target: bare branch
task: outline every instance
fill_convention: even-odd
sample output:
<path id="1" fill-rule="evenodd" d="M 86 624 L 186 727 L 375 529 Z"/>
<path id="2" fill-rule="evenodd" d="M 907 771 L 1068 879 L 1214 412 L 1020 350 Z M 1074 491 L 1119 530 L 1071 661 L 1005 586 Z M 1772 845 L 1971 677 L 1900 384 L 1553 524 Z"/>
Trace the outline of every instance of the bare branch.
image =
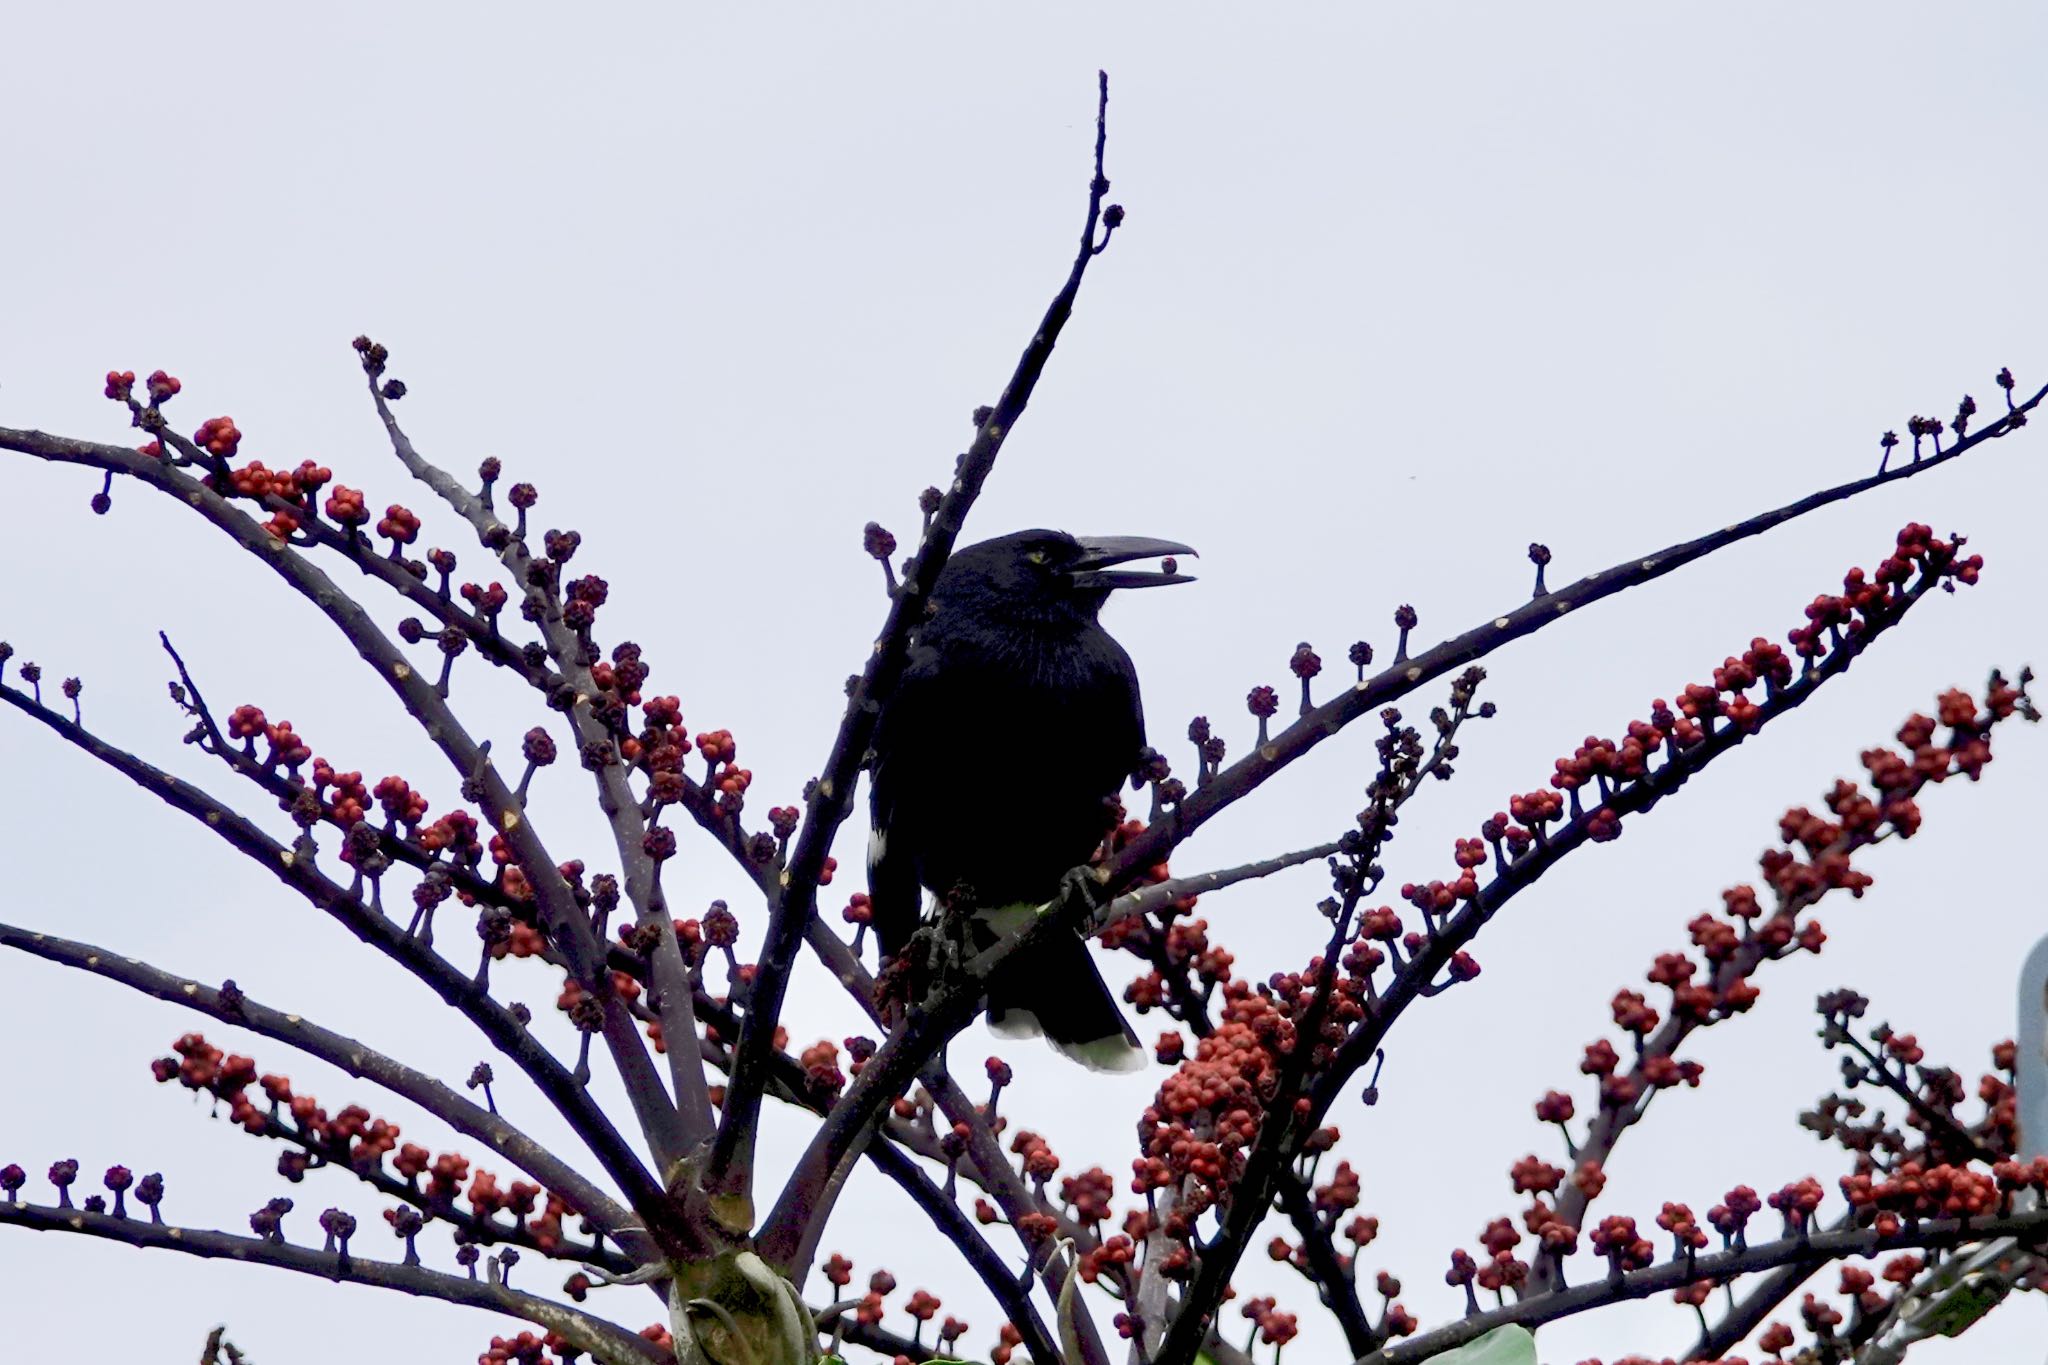
<path id="1" fill-rule="evenodd" d="M 899 1185 L 914 1201 L 934 1230 L 951 1242 L 974 1269 L 1007 1318 L 1023 1337 L 1023 1346 L 1034 1362 L 1056 1365 L 1063 1359 L 1048 1329 L 1026 1294 L 1027 1279 L 1021 1279 L 995 1252 L 949 1196 L 925 1175 L 914 1160 L 891 1142 L 873 1142 L 868 1152 L 873 1163 Z"/>
<path id="2" fill-rule="evenodd" d="M 1091 935 L 1127 919 L 1152 913 L 1187 897 L 1208 894 L 1248 880 L 1263 878 L 1291 868 L 1333 856 L 1340 846 L 1332 841 L 1238 866 L 1149 884 L 1125 893 L 1108 902 L 1088 921 L 1085 931 Z"/>
<path id="3" fill-rule="evenodd" d="M 494 1283 L 411 1266 L 202 1229 L 148 1222 L 78 1209 L 0 1202 L 0 1225 L 12 1224 L 32 1230 L 81 1234 L 135 1246 L 276 1267 L 332 1281 L 361 1284 L 514 1316 L 559 1335 L 567 1342 L 608 1362 L 642 1361 L 660 1365 L 669 1358 L 645 1338 L 583 1311 Z"/>
<path id="4" fill-rule="evenodd" d="M 1311 1282 L 1317 1286 L 1321 1299 L 1343 1331 L 1348 1347 L 1361 1356 L 1375 1347 L 1382 1338 L 1373 1330 L 1350 1276 L 1340 1264 L 1329 1230 L 1317 1219 L 1307 1184 L 1288 1170 L 1277 1184 L 1280 1205 L 1302 1237 Z"/>
<path id="5" fill-rule="evenodd" d="M 1746 1338 L 1825 1263 L 1794 1262 L 1767 1272 L 1711 1326 L 1705 1328 L 1685 1359 L 1691 1360 L 1715 1360 Z M 1850 1223 L 1846 1217 L 1829 1232 L 1847 1231 Z"/>
<path id="6" fill-rule="evenodd" d="M 573 1204 L 575 1211 L 628 1247 L 647 1255 L 651 1250 L 629 1212 L 587 1178 L 503 1118 L 476 1105 L 441 1082 L 355 1040 L 322 1027 L 299 1015 L 275 1010 L 238 993 L 231 1004 L 219 990 L 95 946 L 0 923 L 0 946 L 99 975 L 150 995 L 277 1040 L 415 1102 L 457 1130 L 483 1142 Z"/>

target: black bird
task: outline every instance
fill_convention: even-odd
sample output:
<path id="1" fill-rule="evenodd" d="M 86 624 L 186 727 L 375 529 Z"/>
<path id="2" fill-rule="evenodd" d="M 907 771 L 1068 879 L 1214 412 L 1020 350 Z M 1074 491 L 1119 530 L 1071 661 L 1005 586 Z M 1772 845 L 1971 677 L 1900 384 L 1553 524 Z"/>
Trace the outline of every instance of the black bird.
<path id="1" fill-rule="evenodd" d="M 1145 742 L 1138 678 L 1128 653 L 1099 625 L 1098 612 L 1115 589 L 1193 581 L 1177 572 L 1113 568 L 1129 561 L 1195 553 L 1178 543 L 1138 537 L 1084 538 L 1037 528 L 964 547 L 952 556 L 935 584 L 933 615 L 917 630 L 900 684 L 880 715 L 873 748 L 869 871 L 873 921 L 885 963 L 903 951 L 920 923 L 921 887 L 943 898 L 963 890 L 973 908 L 972 945 L 979 949 L 1027 923 L 1031 912 L 1057 895 L 1062 874 L 1086 862 L 1113 825 L 1115 795 L 1139 765 Z M 988 1023 L 1000 1036 L 1045 1036 L 1057 1051 L 1099 1071 L 1141 1067 L 1145 1055 L 1080 936 L 1061 936 L 1006 963 L 990 983 Z"/>

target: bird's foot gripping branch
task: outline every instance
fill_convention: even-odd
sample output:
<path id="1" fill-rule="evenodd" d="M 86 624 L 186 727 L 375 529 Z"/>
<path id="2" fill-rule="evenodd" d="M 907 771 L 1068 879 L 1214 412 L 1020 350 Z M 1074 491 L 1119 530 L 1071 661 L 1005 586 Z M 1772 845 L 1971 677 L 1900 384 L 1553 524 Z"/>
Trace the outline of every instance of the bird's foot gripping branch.
<path id="1" fill-rule="evenodd" d="M 1822 1227 L 1817 1183 L 1732 1191 L 1701 1220 L 1676 1199 L 1657 1217 L 1670 1257 L 1625 1213 L 1594 1214 L 1610 1160 L 1656 1096 L 1702 1083 L 1689 1038 L 1747 1013 L 1766 963 L 1819 950 L 1818 900 L 1870 885 L 1853 854 L 1918 829 L 1925 787 L 1985 771 L 1996 726 L 2036 715 L 2025 674 L 1945 696 L 1815 809 L 1787 812 L 1758 886 L 1740 885 L 1609 1007 L 1623 1046 L 1600 1039 L 1579 1062 L 1592 1098 L 1546 1093 L 1536 1115 L 1559 1130 L 1565 1161 L 1515 1160 L 1510 1179 L 1525 1204 L 1448 1260 L 1466 1314 L 1425 1330 L 1393 1274 L 1362 1280 L 1357 1259 L 1378 1233 L 1365 1166 L 1340 1158 L 1340 1107 L 1379 1100 L 1379 1066 L 1412 1006 L 1479 978 L 1478 939 L 1557 862 L 1605 842 L 1819 691 L 1933 594 L 1973 582 L 1982 563 L 1957 538 L 1909 524 L 1875 567 L 1816 597 L 1782 640 L 1756 639 L 1607 738 L 1590 738 L 1456 842 L 1445 863 L 1387 893 L 1392 841 L 1407 803 L 1456 773 L 1494 650 L 1806 513 L 1938 468 L 2017 430 L 2040 403 L 1999 373 L 2004 413 L 1912 420 L 1912 455 L 1866 476 L 1553 589 L 1542 545 L 1531 598 L 1430 647 L 1403 606 L 1389 663 L 1362 640 L 1345 651 L 1356 678 L 1331 679 L 1308 643 L 1289 657 L 1291 720 L 1276 687 L 1248 689 L 1248 743 L 1197 716 L 1185 780 L 1141 728 L 1137 665 L 1095 620 L 1109 592 L 1184 581 L 1177 542 L 1028 531 L 954 547 L 1123 211 L 1105 198 L 1106 81 L 1102 82 L 1084 230 L 1064 280 L 946 484 L 919 496 L 920 537 L 899 575 L 894 536 L 871 522 L 860 548 L 883 563 L 888 609 L 817 776 L 762 774 L 787 804 L 762 803 L 735 736 L 653 685 L 660 649 L 612 634 L 611 592 L 576 531 L 539 525 L 540 491 L 486 457 L 461 481 L 420 453 L 394 415 L 406 392 L 382 344 L 355 342 L 374 412 L 400 465 L 445 507 L 424 516 L 358 474 L 276 454 L 226 416 L 173 424 L 187 386 L 166 373 L 109 372 L 104 392 L 142 438 L 138 448 L 0 427 L 0 448 L 100 475 L 91 510 L 116 515 L 115 480 L 155 491 L 243 551 L 342 636 L 378 683 L 359 735 L 302 735 L 277 697 L 212 704 L 214 662 L 164 649 L 184 756 L 152 762 L 86 722 L 87 689 L 0 648 L 0 702 L 117 774 L 414 978 L 488 1058 L 460 1086 L 263 998 L 289 983 L 214 984 L 27 927 L 0 926 L 0 946 L 91 974 L 336 1066 L 458 1133 L 462 1147 L 411 1141 L 386 1103 L 323 1104 L 287 1075 L 187 1030 L 154 1068 L 272 1149 L 287 1186 L 346 1177 L 365 1203 L 308 1216 L 285 1193 L 254 1201 L 247 1234 L 165 1222 L 165 1177 L 115 1165 L 92 1183 L 70 1158 L 0 1164 L 0 1224 L 250 1263 L 443 1299 L 524 1320 L 482 1358 L 795 1365 L 829 1348 L 921 1360 L 969 1351 L 970 1327 L 922 1289 L 890 1309 L 896 1276 L 820 1253 L 838 1192 L 863 1160 L 906 1196 L 929 1240 L 902 1253 L 966 1266 L 994 1306 L 990 1359 L 1107 1365 L 1090 1300 L 1144 1365 L 1238 1364 L 1300 1331 L 1278 1295 L 1246 1296 L 1238 1325 L 1221 1313 L 1249 1246 L 1298 1272 L 1357 1357 L 1419 1361 L 1505 1323 L 1529 1325 L 1666 1290 L 1697 1309 L 1725 1285 L 1731 1306 L 1701 1326 L 1701 1353 L 1793 1337 L 1764 1321 L 1818 1266 L 1882 1252 L 1889 1292 L 1843 1269 L 1843 1312 L 1813 1298 L 1802 1316 L 1816 1343 L 1870 1340 L 1886 1315 L 1939 1289 L 1943 1255 L 1999 1236 L 2037 1247 L 2048 1171 L 2018 1156 L 2004 1075 L 1985 1077 L 1980 1115 L 1906 1035 L 1861 1033 L 1853 991 L 1826 997 L 1824 1041 L 1912 1110 L 1910 1132 L 1830 1096 L 1807 1121 L 1851 1154 L 1843 1211 Z M 1071 1172 L 1006 1092 L 1011 1066 L 989 1057 L 968 1092 L 940 1057 L 981 1011 L 1095 1065 L 1160 1067 L 1131 1149 Z M 1210 820 L 1363 717 L 1374 733 L 1355 821 L 1296 850 L 1189 876 L 1167 866 Z M 1310 961 L 1239 966 L 1197 900 L 1309 861 L 1327 864 L 1330 894 L 1300 908 L 1324 946 Z M 853 1034 L 794 1046 L 781 1012 L 806 947 L 843 988 Z M 877 841 L 843 936 L 820 910 L 865 773 Z M 680 853 L 692 830 L 745 873 L 754 905 L 693 897 Z M 439 773 L 366 775 L 377 724 L 407 720 L 439 754 Z M 533 812 L 582 772 L 598 846 L 569 848 Z M 759 1131 L 786 1118 L 808 1136 L 763 1216 Z M 470 697 L 486 671 L 524 691 L 529 724 L 489 736 Z M 962 748 L 996 755 L 1015 788 L 959 800 L 950 763 Z M 1083 941 L 1090 934 L 1139 960 L 1120 1002 Z M 1066 736 L 1057 771 L 1019 746 L 1051 724 Z M 1142 822 L 1111 801 L 1132 777 L 1151 798 Z M 1751 1241 L 1748 1221 L 1771 1206 L 1786 1235 Z M 1142 1045 L 1120 1006 L 1172 1026 Z M 539 1104 L 570 1138 L 552 1145 L 522 1108 Z M 917 974 L 909 944 L 945 945 L 939 969 Z M 477 548 L 420 548 L 431 524 Z M 1412 695 L 1441 684 L 1447 693 L 1421 724 Z"/>

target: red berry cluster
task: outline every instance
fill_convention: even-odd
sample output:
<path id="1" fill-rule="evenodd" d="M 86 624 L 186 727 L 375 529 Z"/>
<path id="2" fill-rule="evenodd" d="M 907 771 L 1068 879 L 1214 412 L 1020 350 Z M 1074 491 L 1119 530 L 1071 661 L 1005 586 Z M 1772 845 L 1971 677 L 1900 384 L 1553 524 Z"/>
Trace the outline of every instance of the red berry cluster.
<path id="1" fill-rule="evenodd" d="M 1283 1346 L 1298 1334 L 1298 1315 L 1279 1311 L 1272 1296 L 1250 1298 L 1240 1308 L 1241 1315 L 1254 1324 L 1253 1340 L 1276 1346 Z"/>
<path id="2" fill-rule="evenodd" d="M 405 779 L 396 775 L 388 775 L 378 781 L 371 793 L 376 799 L 386 819 L 409 829 L 417 826 L 424 818 L 430 806 L 424 795 L 413 789 Z"/>
<path id="3" fill-rule="evenodd" d="M 526 1329 L 513 1337 L 492 1337 L 488 1349 L 478 1356 L 478 1365 L 551 1365 L 554 1358 L 548 1353 L 565 1345 L 554 1333 L 538 1334 Z"/>
<path id="4" fill-rule="evenodd" d="M 837 1096 L 846 1083 L 846 1078 L 839 1065 L 840 1048 L 830 1040 L 820 1040 L 800 1053 L 799 1061 L 813 1094 L 828 1100 Z"/>
<path id="5" fill-rule="evenodd" d="M 420 827 L 414 836 L 421 847 L 431 853 L 448 850 L 456 862 L 466 866 L 473 866 L 482 859 L 483 848 L 479 840 L 480 827 L 476 819 L 465 810 L 458 808 L 445 814 L 435 821 Z"/>
<path id="6" fill-rule="evenodd" d="M 413 544 L 422 525 L 419 517 L 404 506 L 397 504 L 390 504 L 376 525 L 377 534 L 392 541 L 395 554 L 398 546 Z"/>
<path id="7" fill-rule="evenodd" d="M 743 807 L 744 795 L 751 782 L 751 771 L 736 765 L 736 741 L 729 730 L 699 732 L 694 739 L 695 747 L 709 766 L 704 784 L 713 791 L 716 804 L 721 813 L 735 817 Z"/>
<path id="8" fill-rule="evenodd" d="M 215 456 L 224 459 L 233 457 L 237 450 L 242 434 L 235 425 L 231 417 L 222 416 L 206 419 L 194 433 L 192 440 L 195 445 Z"/>
<path id="9" fill-rule="evenodd" d="M 354 1104 L 331 1116 L 312 1096 L 295 1094 L 287 1077 L 271 1074 L 257 1075 L 254 1061 L 246 1057 L 224 1054 L 197 1033 L 187 1033 L 173 1047 L 179 1058 L 163 1058 L 152 1065 L 159 1082 L 175 1079 L 188 1088 L 206 1091 L 229 1103 L 231 1120 L 253 1135 L 289 1138 L 326 1154 L 341 1155 L 354 1170 L 374 1170 L 397 1147 L 400 1128 Z M 259 1087 L 268 1105 L 260 1109 L 248 1090 L 253 1083 Z M 288 1112 L 291 1122 L 287 1127 L 283 1119 Z"/>
<path id="10" fill-rule="evenodd" d="M 1648 778 L 1660 753 L 1672 759 L 1704 742 L 1717 716 L 1749 731 L 1762 723 L 1762 708 L 1747 693 L 1761 685 L 1770 697 L 1791 686 L 1796 669 L 1784 648 L 1758 636 L 1740 656 L 1730 656 L 1714 671 L 1712 684 L 1689 683 L 1677 693 L 1675 706 L 1660 698 L 1651 703 L 1648 718 L 1630 722 L 1621 741 L 1589 735 L 1571 755 L 1556 760 L 1549 786 L 1567 796 L 1574 817 L 1583 810 L 1583 793 L 1602 804 L 1587 818 L 1588 835 L 1597 843 L 1620 836 L 1620 815 L 1603 804 L 1617 791 Z M 1818 596 L 1806 609 L 1807 623 L 1788 634 L 1788 644 L 1809 666 L 1835 646 L 1867 636 L 1875 627 L 1895 618 L 1916 575 L 1922 592 L 1932 584 L 1974 583 L 1982 566 L 1981 556 L 1958 557 L 1962 539 L 1940 540 L 1924 525 L 1913 522 L 1898 532 L 1895 549 L 1872 577 L 1852 568 L 1842 594 Z M 1484 847 L 1491 847 L 1497 866 L 1505 867 L 1544 839 L 1547 827 L 1563 817 L 1567 801 L 1547 793 L 1530 793 L 1514 798 L 1481 827 L 1481 840 L 1460 841 L 1455 853 L 1463 873 L 1453 881 L 1404 886 L 1402 895 L 1427 913 L 1440 914 L 1478 895 L 1477 869 L 1485 864 Z"/>
<path id="11" fill-rule="evenodd" d="M 253 461 L 229 472 L 229 485 L 236 494 L 257 499 L 276 497 L 292 503 L 306 502 L 332 479 L 331 470 L 307 459 L 293 470 L 271 470 L 262 461 Z"/>
<path id="12" fill-rule="evenodd" d="M 1141 1194 L 1160 1189 L 1182 1188 L 1182 1199 L 1165 1227 L 1169 1237 L 1186 1242 L 1196 1217 L 1222 1199 L 1230 1184 L 1237 1179 L 1265 1115 L 1266 1098 L 1278 1081 L 1282 1061 L 1295 1047 L 1297 1023 L 1308 1013 L 1321 963 L 1314 962 L 1307 973 L 1279 975 L 1258 989 L 1233 978 L 1222 986 L 1222 1010 L 1214 1030 L 1162 1085 L 1138 1124 L 1142 1155 L 1133 1162 L 1132 1192 Z M 1321 1065 L 1363 1011 L 1364 979 L 1352 973 L 1339 976 L 1310 1065 Z"/>
<path id="13" fill-rule="evenodd" d="M 1930 1165 L 1907 1159 L 1888 1173 L 1859 1172 L 1841 1178 L 1843 1196 L 1860 1212 L 1875 1213 L 1871 1221 L 1881 1235 L 1891 1235 L 1905 1223 L 1922 1218 L 1971 1218 L 2007 1210 L 2018 1191 L 2048 1192 L 2048 1158 L 2031 1162 L 2001 1161 L 1988 1172 L 1971 1167 L 1943 1163 Z"/>
<path id="14" fill-rule="evenodd" d="M 1178 902 L 1162 913 L 1162 925 L 1151 925 L 1135 917 L 1113 926 L 1101 936 L 1107 946 L 1137 946 L 1142 935 L 1146 956 L 1159 963 L 1159 967 L 1134 979 L 1126 988 L 1124 996 L 1141 1014 L 1169 1003 L 1168 977 L 1196 980 L 1205 989 L 1216 987 L 1231 979 L 1235 955 L 1209 939 L 1207 920 L 1199 919 L 1174 922 L 1172 916 L 1181 910 Z"/>
<path id="15" fill-rule="evenodd" d="M 1093 1229 L 1112 1216 L 1115 1191 L 1115 1178 L 1098 1165 L 1074 1175 L 1061 1178 L 1060 1202 L 1067 1207 L 1069 1215 L 1084 1228 Z"/>
<path id="16" fill-rule="evenodd" d="M 354 531 L 369 521 L 369 514 L 365 494 L 360 490 L 337 484 L 325 501 L 324 509 L 327 516 L 346 530 Z"/>
<path id="17" fill-rule="evenodd" d="M 1681 951 L 1657 955 L 1647 975 L 1648 982 L 1669 992 L 1671 1019 L 1667 1024 L 1639 991 L 1623 990 L 1613 998 L 1613 1020 L 1629 1037 L 1637 1065 L 1624 1073 L 1617 1050 L 1603 1039 L 1589 1046 L 1580 1070 L 1600 1080 L 1602 1110 L 1627 1109 L 1647 1090 L 1697 1084 L 1703 1071 L 1697 1063 L 1674 1059 L 1673 1050 L 1693 1030 L 1749 1011 L 1760 993 L 1752 978 L 1761 964 L 1799 951 L 1818 952 L 1827 939 L 1818 922 L 1800 916 L 1828 891 L 1845 890 L 1859 897 L 1872 879 L 1852 863 L 1854 853 L 1888 836 L 1911 837 L 1923 818 L 1914 799 L 1923 787 L 1960 774 L 1974 779 L 1991 759 L 1990 733 L 2000 721 L 2032 710 L 2026 691 L 1993 674 L 1982 707 L 1961 689 L 1944 693 L 1937 709 L 1948 734 L 1937 744 L 1937 721 L 1921 714 L 1909 717 L 1897 734 L 1911 756 L 1880 747 L 1862 754 L 1874 792 L 1847 781 L 1837 782 L 1827 796 L 1829 818 L 1795 806 L 1778 823 L 1782 847 L 1766 850 L 1759 861 L 1777 908 L 1767 916 L 1756 888 L 1743 883 L 1725 890 L 1721 915 L 1700 914 L 1688 926 L 1695 956 Z M 1553 1092 L 1537 1108 L 1544 1121 L 1565 1122 L 1572 1116 L 1569 1098 Z M 1912 1041 L 1903 1035 L 1888 1042 L 1895 1056 Z"/>
<path id="18" fill-rule="evenodd" d="M 1020 1158 L 1020 1174 L 1042 1187 L 1059 1169 L 1060 1161 L 1044 1138 L 1030 1130 L 1020 1130 L 1011 1141 L 1009 1151 Z"/>
<path id="19" fill-rule="evenodd" d="M 330 470 L 307 459 L 294 470 L 272 470 L 258 460 L 229 472 L 227 487 L 232 493 L 256 499 L 277 498 L 293 505 L 286 508 L 275 508 L 265 528 L 275 539 L 284 540 L 299 529 L 303 521 L 311 516 L 316 494 L 332 477 Z M 223 492 L 220 482 L 211 474 L 203 480 L 207 487 Z M 239 440 L 239 432 L 233 432 L 233 439 Z"/>
<path id="20" fill-rule="evenodd" d="M 303 1177 L 310 1157 L 341 1163 L 364 1176 L 384 1175 L 386 1163 L 437 1215 L 454 1219 L 470 1230 L 522 1234 L 537 1249 L 549 1253 L 561 1244 L 563 1219 L 573 1212 L 567 1201 L 535 1184 L 516 1180 L 502 1187 L 490 1171 L 471 1172 L 469 1161 L 454 1152 L 437 1155 L 414 1143 L 400 1144 L 401 1128 L 354 1103 L 331 1115 L 312 1095 L 296 1092 L 287 1076 L 258 1073 L 256 1063 L 248 1057 L 225 1053 L 196 1032 L 181 1036 L 173 1046 L 174 1055 L 151 1064 L 159 1082 L 177 1081 L 189 1089 L 206 1092 L 229 1104 L 229 1119 L 252 1134 L 285 1140 L 300 1148 L 280 1162 L 280 1171 L 294 1182 Z M 510 1216 L 511 1229 L 491 1221 L 499 1212 Z M 388 1213 L 387 1220 L 405 1236 L 401 1219 Z M 467 1198 L 467 1211 L 456 1208 L 457 1198 Z"/>
<path id="21" fill-rule="evenodd" d="M 1580 1070 L 1598 1081 L 1607 1142 L 1639 1116 L 1634 1106 L 1649 1091 L 1699 1083 L 1703 1068 L 1673 1055 L 1690 1031 L 1745 1013 L 1759 997 L 1751 978 L 1762 963 L 1800 951 L 1817 952 L 1826 939 L 1818 924 L 1800 914 L 1831 889 L 1860 895 L 1871 879 L 1852 865 L 1852 853 L 1890 834 L 1908 838 L 1921 824 L 1914 798 L 1923 785 L 1960 774 L 1975 777 L 1990 759 L 1990 731 L 2000 720 L 2033 712 L 2024 676 L 2016 687 L 1994 673 L 1982 705 L 1959 689 L 1942 695 L 1937 720 L 1915 714 L 1898 731 L 1909 755 L 1877 748 L 1862 755 L 1875 791 L 1839 781 L 1828 796 L 1829 818 L 1795 807 L 1779 823 L 1780 847 L 1765 851 L 1760 861 L 1777 908 L 1767 916 L 1756 888 L 1744 883 L 1724 891 L 1721 915 L 1701 914 L 1688 925 L 1694 951 L 1659 954 L 1646 979 L 1670 995 L 1668 1020 L 1637 990 L 1624 989 L 1614 996 L 1610 1011 L 1636 1064 L 1624 1070 L 1621 1051 L 1604 1038 L 1587 1045 Z M 1566 1255 L 1577 1246 L 1578 1230 L 1548 1202 L 1566 1183 L 1565 1171 L 1530 1154 L 1515 1162 L 1508 1173 L 1515 1192 L 1532 1198 L 1521 1219 L 1548 1256 Z M 1790 1230 L 1810 1226 L 1822 1189 L 1811 1179 L 1791 1184 L 1765 1200 L 1739 1186 L 1705 1220 L 1731 1242 L 1743 1237 L 1749 1218 L 1767 1205 L 1782 1213 Z M 1938 1202 L 1913 1206 L 1921 1216 L 1982 1205 L 1993 1178 L 1928 1163 L 1941 1171 Z M 1866 1167 L 1844 1191 L 1858 1208 L 1934 1195 L 1935 1188 L 1917 1180 L 1889 1186 Z M 1492 1279 L 1479 1272 L 1479 1287 L 1497 1289 L 1517 1283 L 1525 1269 L 1507 1254 L 1509 1222 L 1503 1218 L 1489 1226 Z M 1598 1225 L 1592 1244 L 1625 1269 L 1643 1260 L 1629 1225 L 1611 1218 Z M 1681 1254 L 1704 1246 L 1704 1233 L 1686 1205 L 1667 1204 L 1657 1220 Z M 1600 1192 L 1605 1178 L 1595 1162 L 1583 1161 L 1571 1175 L 1570 1207 L 1582 1211 Z M 1779 657 L 1757 650 L 1724 666 L 1723 679 L 1740 682 L 1750 669 L 1769 679 Z M 1535 1106 L 1538 1119 L 1565 1127 L 1575 1117 L 1571 1096 L 1552 1090 Z M 1918 1062 L 1920 1050 L 1911 1035 L 1884 1033 L 1881 1044 L 1900 1067 Z M 2010 1088 L 1988 1076 L 1980 1093 L 1994 1113 Z M 1472 1259 L 1461 1251 L 1455 1255 L 1452 1282 L 1473 1284 Z M 1366 932 L 1388 933 L 1386 921 L 1367 915 Z"/>

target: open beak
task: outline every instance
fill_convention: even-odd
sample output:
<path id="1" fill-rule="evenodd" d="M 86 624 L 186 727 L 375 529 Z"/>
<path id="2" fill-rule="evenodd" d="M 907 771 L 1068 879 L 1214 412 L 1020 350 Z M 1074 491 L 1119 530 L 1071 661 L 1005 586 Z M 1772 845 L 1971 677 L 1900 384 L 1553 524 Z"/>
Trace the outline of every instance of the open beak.
<path id="1" fill-rule="evenodd" d="M 1195 581 L 1192 577 L 1164 567 L 1157 570 L 1111 568 L 1131 561 L 1197 555 L 1191 547 L 1176 542 L 1146 537 L 1111 537 L 1081 538 L 1082 555 L 1063 570 L 1078 588 L 1097 591 L 1164 585 Z"/>

